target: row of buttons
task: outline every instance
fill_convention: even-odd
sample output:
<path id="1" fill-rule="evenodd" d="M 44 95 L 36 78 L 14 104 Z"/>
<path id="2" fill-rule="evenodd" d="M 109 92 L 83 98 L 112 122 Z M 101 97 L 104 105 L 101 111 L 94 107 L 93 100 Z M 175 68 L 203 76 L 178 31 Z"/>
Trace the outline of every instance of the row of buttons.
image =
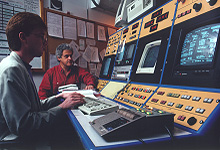
<path id="1" fill-rule="evenodd" d="M 134 96 L 135 98 L 139 98 L 144 100 L 146 97 L 146 96 L 139 95 L 135 94 Z"/>
<path id="2" fill-rule="evenodd" d="M 205 110 L 205 109 L 198 108 L 197 110 L 196 108 L 196 112 L 199 113 L 203 114 Z M 186 105 L 185 110 L 192 111 L 193 107 L 191 106 L 187 106 Z M 156 103 L 160 100 L 158 99 L 152 98 L 151 101 L 152 102 Z M 177 105 L 174 107 L 179 108 L 181 109 L 183 106 L 183 104 L 176 104 Z M 171 107 L 175 104 L 173 102 L 169 102 L 168 101 L 167 106 L 171 106 Z M 166 104 L 167 101 L 163 100 L 159 103 L 162 104 L 164 104 L 162 105 Z"/>
<path id="3" fill-rule="evenodd" d="M 117 97 L 118 100 L 121 100 L 127 103 L 135 105 L 140 107 L 142 104 L 137 102 L 126 99 L 125 99 L 121 97 Z"/>
<path id="4" fill-rule="evenodd" d="M 146 93 L 149 93 L 154 90 L 149 89 L 146 89 L 133 87 L 130 89 L 137 91 L 142 92 L 142 91 Z"/>

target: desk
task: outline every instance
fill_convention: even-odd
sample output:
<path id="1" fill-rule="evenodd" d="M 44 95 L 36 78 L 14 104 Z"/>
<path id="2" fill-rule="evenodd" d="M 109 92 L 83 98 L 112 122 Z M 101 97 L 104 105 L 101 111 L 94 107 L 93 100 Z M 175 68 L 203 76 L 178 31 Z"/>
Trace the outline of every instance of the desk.
<path id="1" fill-rule="evenodd" d="M 84 115 L 81 111 L 77 109 L 72 109 L 74 110 L 68 110 L 68 115 L 72 123 L 76 129 L 76 131 L 77 131 L 85 149 L 90 150 L 108 149 L 119 148 L 119 147 L 132 146 L 144 144 L 141 141 L 137 140 L 122 141 L 108 142 L 104 140 L 101 136 L 99 136 L 89 123 L 91 121 L 101 116 L 94 116 Z M 171 139 L 169 135 L 167 134 L 162 134 L 160 135 L 156 135 L 148 137 L 149 138 L 142 139 L 146 144 L 160 141 L 170 141 Z M 179 129 L 175 127 L 174 132 L 174 137 L 185 136 L 190 136 L 192 133 Z"/>

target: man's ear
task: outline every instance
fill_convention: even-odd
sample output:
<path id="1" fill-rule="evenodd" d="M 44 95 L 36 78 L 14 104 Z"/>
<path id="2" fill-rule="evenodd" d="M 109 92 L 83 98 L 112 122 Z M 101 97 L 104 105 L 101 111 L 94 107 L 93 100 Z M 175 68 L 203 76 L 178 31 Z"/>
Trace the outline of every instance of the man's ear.
<path id="1" fill-rule="evenodd" d="M 25 40 L 26 38 L 25 33 L 24 32 L 20 32 L 19 35 L 19 39 L 21 40 Z"/>
<path id="2" fill-rule="evenodd" d="M 60 63 L 61 58 L 56 57 L 58 58 L 57 59 Z"/>

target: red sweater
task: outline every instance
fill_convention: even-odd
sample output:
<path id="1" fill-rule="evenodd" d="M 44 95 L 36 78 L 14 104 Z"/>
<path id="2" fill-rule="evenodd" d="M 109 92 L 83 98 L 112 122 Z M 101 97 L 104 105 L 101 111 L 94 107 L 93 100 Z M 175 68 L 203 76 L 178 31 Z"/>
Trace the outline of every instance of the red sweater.
<path id="1" fill-rule="evenodd" d="M 95 79 L 89 72 L 82 68 L 76 66 L 72 66 L 67 76 L 65 74 L 63 70 L 60 65 L 58 65 L 51 68 L 45 73 L 42 81 L 40 85 L 38 94 L 39 94 L 40 99 L 42 99 L 42 100 L 50 96 L 54 95 L 58 93 L 58 87 L 61 86 L 69 84 L 73 84 L 84 83 L 87 85 L 93 85 L 95 88 Z"/>

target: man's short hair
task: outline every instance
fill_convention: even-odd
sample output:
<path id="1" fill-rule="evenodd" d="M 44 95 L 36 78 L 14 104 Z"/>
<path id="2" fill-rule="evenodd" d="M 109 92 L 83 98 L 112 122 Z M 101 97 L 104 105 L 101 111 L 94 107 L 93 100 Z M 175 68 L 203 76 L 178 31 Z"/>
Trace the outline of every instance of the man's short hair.
<path id="1" fill-rule="evenodd" d="M 66 50 L 71 50 L 73 53 L 73 49 L 69 44 L 65 43 L 60 44 L 58 47 L 57 45 L 56 52 L 56 56 L 59 58 L 63 57 L 62 56 L 63 51 Z"/>
<path id="2" fill-rule="evenodd" d="M 19 51 L 21 47 L 21 43 L 19 38 L 19 34 L 20 32 L 24 32 L 28 37 L 34 29 L 42 29 L 46 31 L 47 29 L 47 27 L 39 15 L 28 12 L 20 12 L 16 14 L 9 20 L 9 21 L 6 27 L 6 33 L 8 42 L 10 49 L 15 51 Z"/>

